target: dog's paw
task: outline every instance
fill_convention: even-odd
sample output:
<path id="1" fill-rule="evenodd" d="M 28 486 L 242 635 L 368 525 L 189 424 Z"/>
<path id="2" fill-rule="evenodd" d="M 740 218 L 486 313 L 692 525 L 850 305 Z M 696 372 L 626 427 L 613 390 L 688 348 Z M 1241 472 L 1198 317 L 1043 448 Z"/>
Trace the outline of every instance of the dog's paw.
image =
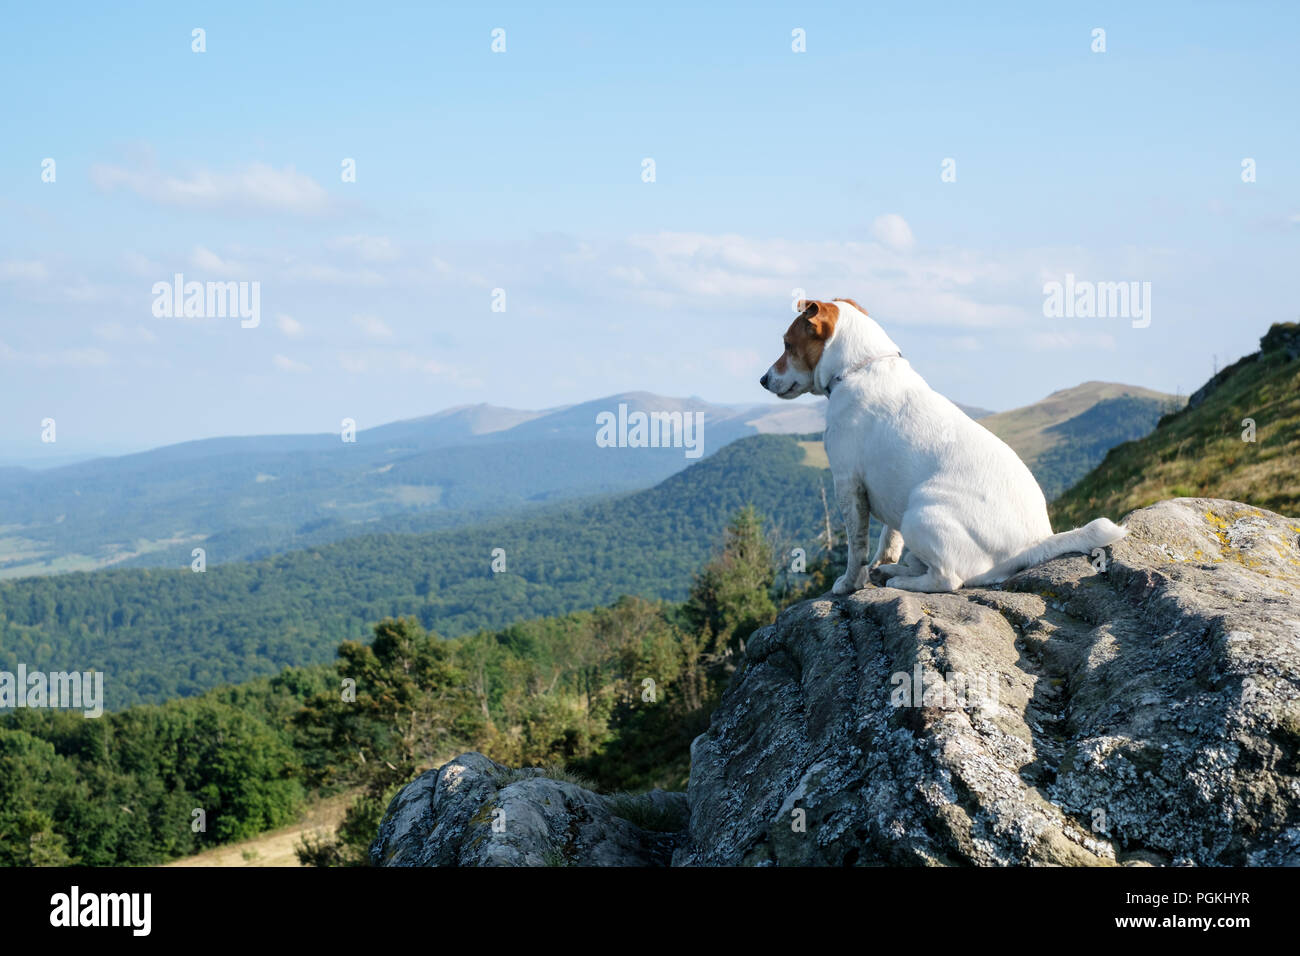
<path id="1" fill-rule="evenodd" d="M 890 563 L 886 564 L 874 565 L 869 569 L 869 575 L 871 582 L 879 586 L 883 586 L 892 577 L 905 573 L 905 569 L 904 565 L 897 563 Z"/>
<path id="2" fill-rule="evenodd" d="M 832 588 L 833 594 L 842 595 L 852 593 L 865 588 L 870 582 L 869 568 L 861 567 L 855 573 L 846 571 L 844 575 L 837 579 Z"/>

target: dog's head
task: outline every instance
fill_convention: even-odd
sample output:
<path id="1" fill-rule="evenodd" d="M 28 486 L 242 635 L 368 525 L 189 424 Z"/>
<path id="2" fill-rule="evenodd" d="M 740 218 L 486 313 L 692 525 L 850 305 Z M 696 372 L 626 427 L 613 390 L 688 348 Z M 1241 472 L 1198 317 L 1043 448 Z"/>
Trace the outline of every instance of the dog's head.
<path id="1" fill-rule="evenodd" d="M 814 390 L 814 374 L 827 344 L 833 335 L 840 316 L 837 301 L 857 305 L 850 300 L 836 300 L 832 302 L 802 300 L 797 303 L 800 313 L 784 334 L 784 352 L 760 379 L 760 385 L 782 399 L 791 399 Z"/>

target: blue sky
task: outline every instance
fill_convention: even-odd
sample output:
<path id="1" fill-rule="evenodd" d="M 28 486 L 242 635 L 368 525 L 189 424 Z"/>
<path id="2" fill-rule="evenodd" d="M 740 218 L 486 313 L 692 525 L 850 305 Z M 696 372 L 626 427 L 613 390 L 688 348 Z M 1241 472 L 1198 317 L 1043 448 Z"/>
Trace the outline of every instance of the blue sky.
<path id="1" fill-rule="evenodd" d="M 136 5 L 75 12 L 32 5 L 10 9 L 0 45 L 0 461 L 41 456 L 41 419 L 56 419 L 59 454 L 138 448 L 212 435 L 336 430 L 343 416 L 365 427 L 475 401 L 536 409 L 636 389 L 729 402 L 766 401 L 756 381 L 778 350 L 794 288 L 816 297 L 850 296 L 867 306 L 934 386 L 959 402 L 1002 410 L 1092 378 L 1190 392 L 1220 364 L 1253 350 L 1268 325 L 1300 315 L 1294 286 L 1300 238 L 1297 16 L 1295 4 L 894 4 L 484 5 L 226 4 Z M 1151 323 L 1043 316 L 1043 284 L 1069 273 L 1094 282 L 1151 282 Z M 180 271 L 189 280 L 259 282 L 261 321 L 155 318 L 151 287 Z M 356 183 L 340 181 L 343 159 L 356 160 Z M 1242 159 L 1256 160 L 1256 182 L 1241 181 Z M 206 53 L 191 52 L 193 28 L 205 30 Z M 505 29 L 506 52 L 492 53 L 492 29 Z M 956 160 L 956 182 L 940 181 L 944 159 Z M 806 52 L 791 51 L 793 29 L 806 31 Z M 506 312 L 490 310 L 495 288 L 506 290 Z M 1092 52 L 1094 28 L 1105 29 L 1106 52 Z M 41 181 L 43 159 L 55 159 L 55 182 Z M 642 182 L 642 159 L 655 160 L 655 182 Z"/>

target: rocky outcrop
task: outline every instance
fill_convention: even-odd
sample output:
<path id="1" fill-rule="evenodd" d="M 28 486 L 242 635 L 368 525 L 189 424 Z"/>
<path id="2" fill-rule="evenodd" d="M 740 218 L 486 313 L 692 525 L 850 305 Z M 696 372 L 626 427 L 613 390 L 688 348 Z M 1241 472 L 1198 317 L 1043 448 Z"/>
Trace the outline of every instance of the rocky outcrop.
<path id="1" fill-rule="evenodd" d="M 1289 360 L 1300 358 L 1300 323 L 1289 322 L 1287 323 L 1275 323 L 1261 339 L 1261 351 L 1284 350 Z"/>
<path id="2" fill-rule="evenodd" d="M 645 864 L 706 865 L 1196 864 L 1300 865 L 1300 522 L 1234 502 L 1179 498 L 1134 512 L 1126 521 L 1131 533 L 1107 554 L 1063 557 L 1017 575 L 1001 587 L 927 596 L 873 587 L 848 597 L 803 602 L 754 635 L 708 730 L 693 743 L 687 832 L 655 835 L 609 812 L 607 798 L 468 755 L 415 782 L 394 801 L 374 849 L 376 863 L 543 863 L 559 854 L 568 862 Z M 505 832 L 484 829 L 498 806 L 507 808 Z M 526 775 L 503 788 L 493 782 L 500 773 Z"/>
<path id="3" fill-rule="evenodd" d="M 371 850 L 372 864 L 391 866 L 652 866 L 668 864 L 687 815 L 685 794 L 657 791 L 635 796 L 600 796 L 538 768 L 511 770 L 478 753 L 468 753 L 414 780 L 391 802 Z"/>

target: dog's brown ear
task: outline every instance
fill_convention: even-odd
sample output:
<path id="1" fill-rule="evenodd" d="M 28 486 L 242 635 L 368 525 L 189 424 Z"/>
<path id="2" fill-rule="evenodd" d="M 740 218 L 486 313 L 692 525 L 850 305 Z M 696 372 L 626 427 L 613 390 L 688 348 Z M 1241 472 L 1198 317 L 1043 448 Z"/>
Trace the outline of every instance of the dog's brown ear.
<path id="1" fill-rule="evenodd" d="M 832 301 L 841 302 L 846 302 L 854 307 L 864 315 L 868 315 L 868 311 L 853 299 L 845 297 L 839 297 Z"/>
<path id="2" fill-rule="evenodd" d="M 828 303 L 815 300 L 801 300 L 796 304 L 801 310 L 800 318 L 806 320 L 811 334 L 814 338 L 825 340 L 829 338 L 833 332 L 838 316 L 838 308 L 832 303 Z"/>

